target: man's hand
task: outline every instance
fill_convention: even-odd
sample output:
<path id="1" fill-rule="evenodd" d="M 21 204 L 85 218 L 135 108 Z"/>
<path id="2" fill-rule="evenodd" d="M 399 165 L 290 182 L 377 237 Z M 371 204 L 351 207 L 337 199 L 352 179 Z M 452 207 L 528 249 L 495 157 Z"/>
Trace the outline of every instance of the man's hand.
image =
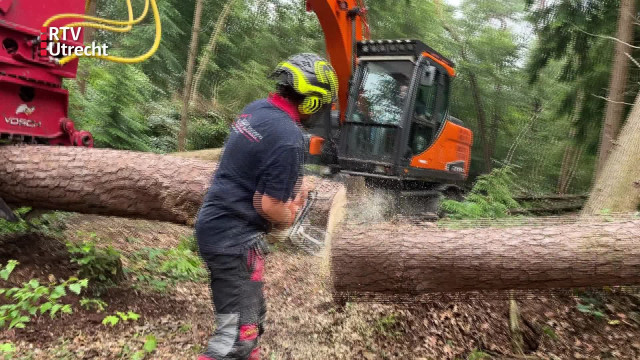
<path id="1" fill-rule="evenodd" d="M 282 202 L 267 195 L 260 194 L 256 192 L 254 196 L 254 206 L 259 214 L 279 228 L 283 229 L 291 226 L 295 220 L 296 215 L 300 207 L 301 206 L 293 201 Z"/>
<path id="2" fill-rule="evenodd" d="M 302 181 L 298 193 L 293 201 L 295 203 L 300 207 L 302 207 L 307 199 L 309 192 L 315 190 L 316 186 L 315 179 L 311 177 L 305 177 Z"/>

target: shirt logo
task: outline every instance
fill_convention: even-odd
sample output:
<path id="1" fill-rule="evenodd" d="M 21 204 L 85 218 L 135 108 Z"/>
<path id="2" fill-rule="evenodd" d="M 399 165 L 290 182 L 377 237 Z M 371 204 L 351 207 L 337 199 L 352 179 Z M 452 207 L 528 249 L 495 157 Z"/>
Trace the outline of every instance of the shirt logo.
<path id="1" fill-rule="evenodd" d="M 259 133 L 250 125 L 249 120 L 253 117 L 249 114 L 242 114 L 234 121 L 232 125 L 232 129 L 237 133 L 241 134 L 250 141 L 257 143 L 261 141 L 264 137 Z"/>

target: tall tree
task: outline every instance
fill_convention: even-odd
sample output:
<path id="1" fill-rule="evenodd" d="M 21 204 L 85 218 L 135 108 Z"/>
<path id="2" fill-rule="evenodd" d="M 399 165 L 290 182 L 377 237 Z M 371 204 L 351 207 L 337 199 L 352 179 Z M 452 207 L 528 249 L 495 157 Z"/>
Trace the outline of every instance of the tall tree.
<path id="1" fill-rule="evenodd" d="M 602 172 L 608 176 L 598 176 L 588 201 L 583 210 L 584 215 L 596 214 L 604 210 L 614 212 L 631 212 L 639 210 L 640 202 L 640 166 L 637 165 L 640 158 L 640 94 L 638 94 L 632 110 L 607 160 Z"/>
<path id="2" fill-rule="evenodd" d="M 584 98 L 584 93 L 581 89 L 577 96 L 574 108 L 574 112 L 571 116 L 571 122 L 569 126 L 568 143 L 565 148 L 556 191 L 559 194 L 566 194 L 570 185 L 583 150 L 581 145 L 577 144 L 576 139 L 576 126 Z"/>
<path id="3" fill-rule="evenodd" d="M 225 5 L 217 20 L 215 28 L 208 43 L 203 51 L 202 57 L 199 62 L 198 67 L 195 73 L 190 96 L 191 101 L 194 101 L 197 97 L 202 78 L 209 64 L 211 57 L 214 53 L 220 37 L 228 16 L 229 16 L 231 8 L 236 0 L 229 0 Z"/>
<path id="4" fill-rule="evenodd" d="M 618 134 L 622 121 L 624 115 L 625 107 L 624 101 L 625 97 L 625 91 L 628 80 L 629 64 L 628 54 L 630 49 L 628 45 L 632 40 L 634 31 L 636 15 L 636 0 L 621 0 L 618 18 L 618 26 L 616 36 L 620 41 L 616 43 L 609 88 L 608 97 L 601 135 L 600 145 L 596 171 L 596 176 L 601 174 Z"/>
<path id="5" fill-rule="evenodd" d="M 193 74 L 198 48 L 198 41 L 199 37 L 203 0 L 196 0 L 196 4 L 194 14 L 191 39 L 187 64 L 184 87 L 182 97 L 182 107 L 180 121 L 180 130 L 178 136 L 178 151 L 185 151 L 185 146 L 188 127 L 188 116 Z"/>
<path id="6" fill-rule="evenodd" d="M 509 28 L 508 24 L 519 19 L 524 9 L 524 4 L 522 0 L 498 1 L 476 1 L 468 0 L 463 2 L 460 8 L 461 17 L 454 16 L 451 11 L 445 13 L 440 3 L 438 7 L 438 17 L 453 43 L 448 45 L 458 50 L 453 59 L 458 61 L 459 78 L 456 87 L 464 89 L 464 98 L 456 97 L 451 111 L 462 108 L 459 102 L 472 104 L 473 112 L 466 115 L 476 117 L 475 131 L 479 139 L 476 143 L 481 147 L 483 172 L 490 172 L 492 168 L 500 130 L 507 114 L 512 111 L 512 96 L 504 93 L 517 93 L 521 90 L 515 90 L 519 68 L 517 63 L 520 47 L 518 40 Z M 520 100 L 527 101 L 524 96 Z M 455 96 L 460 91 L 454 91 Z"/>
<path id="7" fill-rule="evenodd" d="M 87 80 L 89 73 L 87 67 L 80 67 L 78 70 L 77 80 L 78 78 L 78 88 L 80 92 L 84 95 L 86 91 Z M 85 44 L 89 44 L 93 41 L 94 37 L 95 29 L 90 27 L 83 28 L 83 41 Z M 95 16 L 97 11 L 97 0 L 87 0 L 87 5 L 86 14 L 91 16 Z"/>

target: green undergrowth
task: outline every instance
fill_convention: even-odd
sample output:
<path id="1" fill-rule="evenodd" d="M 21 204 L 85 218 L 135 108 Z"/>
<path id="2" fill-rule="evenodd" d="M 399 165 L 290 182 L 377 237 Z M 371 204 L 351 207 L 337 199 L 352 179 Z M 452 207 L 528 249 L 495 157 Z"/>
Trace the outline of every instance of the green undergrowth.
<path id="1" fill-rule="evenodd" d="M 119 252 L 111 246 L 103 247 L 97 247 L 93 240 L 97 237 L 93 234 L 90 240 L 86 240 L 79 243 L 69 242 L 66 245 L 71 257 L 71 262 L 77 264 L 79 268 L 78 273 L 79 276 L 90 280 L 94 294 L 99 295 L 109 288 L 117 285 L 125 279 L 120 251 Z"/>
<path id="2" fill-rule="evenodd" d="M 479 176 L 473 188 L 462 202 L 448 199 L 444 200 L 441 204 L 441 209 L 446 215 L 448 219 L 495 219 L 509 217 L 509 209 L 519 208 L 520 204 L 514 199 L 514 194 L 516 186 L 514 181 L 515 175 L 510 167 L 501 167 L 493 170 L 490 174 Z"/>
<path id="3" fill-rule="evenodd" d="M 62 212 L 51 212 L 43 214 L 28 220 L 26 219 L 28 214 L 33 211 L 31 207 L 23 207 L 15 210 L 14 212 L 19 218 L 19 222 L 10 222 L 0 218 L 0 236 L 6 235 L 21 234 L 32 232 L 38 232 L 52 236 L 60 236 L 64 227 L 64 220 L 69 214 Z"/>
<path id="4" fill-rule="evenodd" d="M 25 328 L 27 323 L 39 315 L 48 314 L 52 319 L 61 314 L 70 314 L 73 312 L 72 305 L 63 303 L 62 298 L 66 296 L 68 291 L 78 295 L 88 286 L 88 280 L 75 277 L 62 281 L 55 280 L 43 285 L 39 279 L 31 279 L 27 282 L 22 283 L 21 287 L 0 288 L 0 296 L 4 298 L 3 305 L 0 306 L 0 328 Z M 19 263 L 14 260 L 10 260 L 0 268 L 0 279 L 7 281 Z"/>
<path id="5" fill-rule="evenodd" d="M 141 285 L 146 285 L 157 291 L 165 291 L 169 285 L 174 285 L 179 282 L 202 282 L 206 280 L 207 274 L 200 258 L 194 248 L 194 243 L 192 238 L 184 238 L 175 248 L 167 249 L 144 248 L 134 253 L 129 256 L 129 264 L 124 272 L 132 274 L 134 279 Z"/>

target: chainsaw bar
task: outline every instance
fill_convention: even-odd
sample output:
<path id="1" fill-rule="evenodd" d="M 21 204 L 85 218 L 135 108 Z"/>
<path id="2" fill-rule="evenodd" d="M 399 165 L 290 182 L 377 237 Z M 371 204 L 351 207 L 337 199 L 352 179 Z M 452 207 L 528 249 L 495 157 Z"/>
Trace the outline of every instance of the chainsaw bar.
<path id="1" fill-rule="evenodd" d="M 316 254 L 323 248 L 326 231 L 311 225 L 308 219 L 311 210 L 318 200 L 318 196 L 316 191 L 311 191 L 302 209 L 298 214 L 286 237 L 297 247 L 312 255 Z"/>

